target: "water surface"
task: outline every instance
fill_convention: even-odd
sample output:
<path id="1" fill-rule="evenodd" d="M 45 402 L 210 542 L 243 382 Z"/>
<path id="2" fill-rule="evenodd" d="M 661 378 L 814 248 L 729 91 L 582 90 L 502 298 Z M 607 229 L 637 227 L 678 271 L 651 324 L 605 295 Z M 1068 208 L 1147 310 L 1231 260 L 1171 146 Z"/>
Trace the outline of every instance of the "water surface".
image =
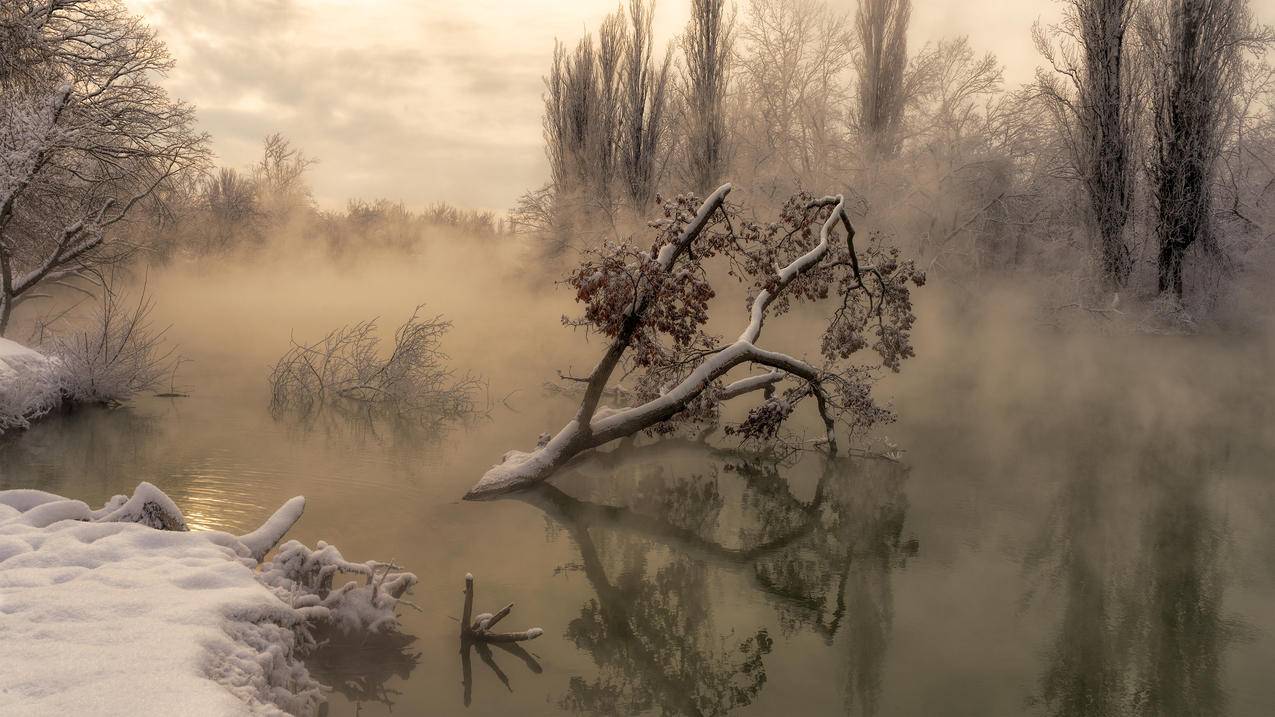
<path id="1" fill-rule="evenodd" d="M 533 295 L 515 275 L 476 279 L 452 260 L 427 257 L 419 262 L 353 264 L 325 272 L 174 271 L 150 277 L 162 313 L 189 362 L 177 381 L 189 398 L 142 398 L 125 409 L 79 409 L 0 441 L 0 488 L 35 487 L 98 503 L 147 479 L 171 494 L 195 528 L 249 530 L 292 494 L 307 495 L 307 511 L 292 537 L 337 543 L 348 559 L 394 559 L 422 577 L 402 627 L 413 639 L 334 647 L 316 656 L 311 669 L 334 688 L 329 715 L 427 714 L 858 715 L 1275 715 L 1275 555 L 1271 351 L 1263 339 L 1063 336 L 1006 303 L 959 305 L 935 288 L 919 307 L 918 359 L 883 387 L 903 418 L 885 431 L 904 451 L 900 459 L 807 457 L 778 466 L 751 461 L 720 441 L 640 444 L 590 458 L 538 491 L 491 503 L 463 503 L 459 497 L 506 449 L 527 447 L 570 415 L 574 404 L 541 388 L 557 369 L 581 370 L 599 348 L 558 325 L 563 297 Z M 457 322 L 447 346 L 455 364 L 484 374 L 491 384 L 491 414 L 438 435 L 410 425 L 327 414 L 304 421 L 270 413 L 265 377 L 292 332 L 307 338 L 343 322 L 380 314 L 391 327 L 422 300 Z M 486 612 L 515 601 L 510 628 L 543 627 L 546 635 L 517 649 L 459 652 L 458 623 L 464 573 L 477 575 L 477 608 Z"/>

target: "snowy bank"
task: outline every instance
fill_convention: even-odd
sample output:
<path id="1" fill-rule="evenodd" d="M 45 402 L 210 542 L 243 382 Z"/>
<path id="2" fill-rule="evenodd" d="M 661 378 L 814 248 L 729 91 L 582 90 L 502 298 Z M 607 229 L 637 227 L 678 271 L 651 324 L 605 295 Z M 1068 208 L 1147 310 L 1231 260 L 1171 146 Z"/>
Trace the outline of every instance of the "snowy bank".
<path id="1" fill-rule="evenodd" d="M 143 482 L 132 497 L 116 496 L 101 509 L 91 510 L 85 503 L 34 490 L 0 491 L 0 631 L 5 647 L 0 653 L 0 714 L 45 715 L 133 715 L 141 713 L 200 715 L 257 714 L 315 714 L 323 701 L 321 687 L 308 673 L 300 659 L 314 644 L 310 630 L 324 623 L 347 632 L 394 630 L 399 599 L 416 581 L 415 576 L 382 563 L 350 563 L 323 542 L 314 552 L 293 540 L 282 547 L 272 562 L 257 564 L 300 516 L 305 499 L 290 500 L 261 528 L 241 538 L 218 532 L 190 532 L 174 502 L 155 487 Z M 333 578 L 341 572 L 365 575 L 365 580 L 333 588 Z"/>
<path id="2" fill-rule="evenodd" d="M 28 427 L 30 420 L 37 418 L 58 407 L 62 399 L 61 374 L 57 360 L 10 340 L 0 337 L 0 434 L 12 429 Z"/>

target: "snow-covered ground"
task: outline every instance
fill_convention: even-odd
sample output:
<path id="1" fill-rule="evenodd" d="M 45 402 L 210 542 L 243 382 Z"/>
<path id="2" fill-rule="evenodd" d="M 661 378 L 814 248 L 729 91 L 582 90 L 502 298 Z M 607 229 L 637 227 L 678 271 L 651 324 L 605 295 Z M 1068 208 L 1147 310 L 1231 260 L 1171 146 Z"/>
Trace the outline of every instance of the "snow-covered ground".
<path id="1" fill-rule="evenodd" d="M 61 402 L 61 381 L 57 360 L 10 340 L 0 337 L 0 434 L 10 429 L 27 427 L 30 420 L 38 417 L 57 407 Z"/>
<path id="2" fill-rule="evenodd" d="M 293 540 L 282 547 L 276 559 L 257 568 L 260 559 L 301 515 L 304 499 L 289 500 L 260 530 L 238 538 L 221 532 L 188 532 L 179 510 L 160 490 L 143 482 L 132 497 L 118 496 L 96 511 L 79 501 L 29 489 L 0 492 L 0 714 L 28 715 L 245 714 L 313 714 L 323 701 L 321 689 L 299 660 L 310 644 L 309 627 L 329 620 L 345 631 L 394 629 L 397 603 L 416 577 L 380 563 L 347 563 L 331 545 L 312 551 Z M 366 581 L 332 589 L 332 577 L 339 572 L 363 574 Z"/>

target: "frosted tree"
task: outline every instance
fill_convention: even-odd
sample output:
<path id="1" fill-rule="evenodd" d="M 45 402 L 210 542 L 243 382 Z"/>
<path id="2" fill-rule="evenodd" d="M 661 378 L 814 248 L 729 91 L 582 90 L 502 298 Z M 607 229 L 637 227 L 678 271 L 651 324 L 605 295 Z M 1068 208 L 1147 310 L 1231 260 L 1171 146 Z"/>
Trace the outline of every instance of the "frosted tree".
<path id="1" fill-rule="evenodd" d="M 738 102 L 733 115 L 740 147 L 737 153 L 736 171 L 745 170 L 754 180 L 749 183 L 759 191 L 771 191 L 771 187 L 758 187 L 759 181 L 773 186 L 781 198 L 801 185 L 820 186 L 833 181 L 849 165 L 850 148 L 844 140 L 848 132 L 846 117 L 850 100 L 848 71 L 855 44 L 849 16 L 817 0 L 751 0 L 746 20 L 740 26 L 736 62 Z"/>
<path id="2" fill-rule="evenodd" d="M 108 247 L 109 230 L 163 183 L 202 164 L 206 157 L 205 138 L 194 130 L 192 108 L 170 99 L 153 80 L 172 66 L 171 60 L 153 32 L 115 3 L 92 0 L 21 0 L 0 5 L 0 34 L 6 42 L 0 67 L 0 140 L 0 334 L 7 328 L 15 304 L 38 295 L 32 290 L 44 283 L 69 281 L 97 265 L 120 257 L 127 247 Z"/>
<path id="3" fill-rule="evenodd" d="M 1038 70 L 1037 87 L 1049 102 L 1071 150 L 1073 169 L 1083 186 L 1090 215 L 1097 234 L 1103 278 L 1108 285 L 1118 290 L 1128 282 L 1133 260 L 1124 235 L 1131 211 L 1135 173 L 1137 103 L 1140 99 L 1131 54 L 1131 26 L 1138 4 L 1137 0 L 1068 0 L 1061 24 L 1047 29 L 1037 24 L 1033 31 L 1035 43 L 1054 71 Z"/>
<path id="4" fill-rule="evenodd" d="M 1187 250 L 1197 243 L 1211 243 L 1213 197 L 1218 161 L 1222 153 L 1229 100 L 1238 90 L 1244 52 L 1260 49 L 1272 40 L 1270 28 L 1255 27 L 1245 0 L 1171 0 L 1147 13 L 1141 32 L 1147 50 L 1152 86 L 1153 133 L 1150 163 L 1151 192 L 1154 204 L 1155 234 L 1159 251 L 1157 265 L 1158 291 L 1181 299 L 1183 292 L 1183 263 Z"/>
<path id="5" fill-rule="evenodd" d="M 876 158 L 891 158 L 898 152 L 906 105 L 913 91 L 908 72 L 907 33 L 911 11 L 911 0 L 860 0 L 856 21 L 856 29 L 860 46 L 856 64 L 858 69 L 857 114 L 859 129 L 867 150 Z"/>
<path id="6" fill-rule="evenodd" d="M 686 147 L 685 168 L 690 189 L 697 192 L 707 192 L 725 176 L 730 156 L 726 119 L 725 101 L 731 72 L 732 49 L 734 41 L 734 13 L 728 9 L 725 0 L 692 0 L 690 20 L 681 41 L 685 62 L 681 84 Z"/>
<path id="7" fill-rule="evenodd" d="M 637 215 L 644 214 L 654 200 L 667 154 L 666 131 L 672 60 L 672 47 L 667 48 L 663 59 L 657 67 L 654 62 L 652 27 L 654 4 L 642 0 L 631 0 L 629 8 L 630 29 L 623 62 L 623 82 L 618 130 L 619 164 L 624 198 Z"/>
<path id="8" fill-rule="evenodd" d="M 1226 208 L 1223 218 L 1232 230 L 1229 234 L 1238 238 L 1250 239 L 1252 247 L 1261 246 L 1275 236 L 1275 150 L 1275 67 L 1268 63 L 1249 60 L 1244 63 L 1239 90 L 1233 96 L 1228 121 L 1229 135 L 1222 158 L 1218 202 L 1220 206 Z"/>
<path id="9" fill-rule="evenodd" d="M 776 221 L 762 224 L 746 217 L 741 209 L 726 202 L 730 184 L 720 187 L 701 203 L 689 195 L 665 203 L 664 216 L 651 224 L 656 237 L 648 248 L 629 241 L 610 244 L 588 255 L 567 280 L 584 310 L 582 316 L 566 322 L 610 338 L 609 348 L 583 382 L 584 394 L 574 419 L 531 452 L 511 451 L 468 492 L 468 498 L 481 498 L 530 486 L 549 477 L 579 453 L 640 432 L 670 433 L 682 425 L 716 422 L 721 403 L 762 390 L 767 398 L 727 431 L 749 442 L 772 441 L 800 403 L 813 398 L 823 423 L 827 449 L 837 452 L 837 421 L 855 431 L 890 418 L 890 412 L 873 402 L 871 389 L 876 369 L 898 370 L 902 361 L 913 354 L 909 333 L 914 320 L 909 285 L 922 285 L 926 276 L 876 235 L 858 249 L 845 197 L 797 195 L 787 202 Z M 829 300 L 832 312 L 821 337 L 819 365 L 761 346 L 760 341 L 766 320 L 802 302 Z M 714 263 L 749 285 L 748 321 L 738 337 L 729 342 L 706 332 Z M 635 379 L 627 408 L 603 408 L 600 403 L 618 369 Z M 764 370 L 726 383 L 727 373 L 747 364 Z M 864 348 L 876 353 L 876 363 L 860 361 Z M 775 387 L 789 378 L 795 383 L 779 395 Z"/>
<path id="10" fill-rule="evenodd" d="M 310 206 L 312 201 L 309 187 L 304 178 L 305 172 L 317 162 L 293 146 L 289 140 L 277 132 L 264 139 L 262 157 L 252 168 L 252 177 L 258 208 L 277 221 L 282 220 L 295 211 Z"/>
<path id="11" fill-rule="evenodd" d="M 549 74 L 545 78 L 546 89 L 543 131 L 551 173 L 549 185 L 542 190 L 525 194 L 515 211 L 517 223 L 553 236 L 555 250 L 564 249 L 581 226 L 599 222 L 614 226 L 616 206 L 626 204 L 640 215 L 651 205 L 667 159 L 666 132 L 672 61 L 671 47 L 658 67 L 655 63 L 652 33 L 653 5 L 641 0 L 631 0 L 629 6 L 607 16 L 598 31 L 597 41 L 587 33 L 570 52 L 558 42 Z"/>

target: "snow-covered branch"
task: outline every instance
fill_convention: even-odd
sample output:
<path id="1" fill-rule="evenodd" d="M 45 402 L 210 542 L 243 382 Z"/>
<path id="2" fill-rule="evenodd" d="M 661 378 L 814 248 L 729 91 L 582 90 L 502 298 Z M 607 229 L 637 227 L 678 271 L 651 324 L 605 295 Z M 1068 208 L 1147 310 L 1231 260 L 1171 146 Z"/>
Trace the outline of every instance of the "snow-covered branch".
<path id="1" fill-rule="evenodd" d="M 666 204 L 665 219 L 653 223 L 658 238 L 648 252 L 627 244 L 610 246 L 580 266 L 568 279 L 585 307 L 584 317 L 567 323 L 586 326 L 612 338 L 610 346 L 591 374 L 576 417 L 532 452 L 511 451 L 470 490 L 466 498 L 482 498 L 523 488 L 545 479 L 582 452 L 642 431 L 669 432 L 677 422 L 715 421 L 720 403 L 765 388 L 766 400 L 737 430 L 745 438 L 772 438 L 800 400 L 813 395 L 824 426 L 827 449 L 837 452 L 836 418 L 848 414 L 850 425 L 859 427 L 890 418 L 870 398 L 871 370 L 845 361 L 871 343 L 883 366 L 895 370 L 912 352 L 908 333 L 913 321 L 908 284 L 922 285 L 925 275 L 875 237 L 861 257 L 844 197 L 795 197 L 786 205 L 779 221 L 761 226 L 725 202 L 730 184 L 722 186 L 692 212 L 696 200 L 684 196 Z M 822 339 L 823 366 L 758 345 L 766 317 L 788 311 L 794 301 L 827 299 L 835 295 L 839 303 Z M 746 327 L 734 342 L 726 345 L 703 331 L 712 290 L 704 264 L 715 256 L 727 260 L 735 276 L 752 280 L 755 291 Z M 640 374 L 636 404 L 618 410 L 597 406 L 616 368 L 627 361 L 627 371 Z M 758 364 L 773 371 L 723 384 L 726 375 L 743 364 Z M 775 398 L 774 386 L 790 376 L 800 385 Z M 843 244 L 833 238 L 839 226 L 846 230 Z"/>
<path id="2" fill-rule="evenodd" d="M 60 0 L 47 3 L 20 2 L 0 4 L 0 28 L 6 43 L 0 62 L 0 219 L 0 335 L 8 327 L 14 306 L 35 288 L 61 273 L 101 265 L 131 250 L 126 244 L 112 242 L 106 231 L 173 177 L 202 166 L 207 158 L 206 137 L 195 130 L 193 109 L 169 98 L 154 78 L 172 65 L 166 51 L 152 31 L 118 5 L 87 0 Z"/>

